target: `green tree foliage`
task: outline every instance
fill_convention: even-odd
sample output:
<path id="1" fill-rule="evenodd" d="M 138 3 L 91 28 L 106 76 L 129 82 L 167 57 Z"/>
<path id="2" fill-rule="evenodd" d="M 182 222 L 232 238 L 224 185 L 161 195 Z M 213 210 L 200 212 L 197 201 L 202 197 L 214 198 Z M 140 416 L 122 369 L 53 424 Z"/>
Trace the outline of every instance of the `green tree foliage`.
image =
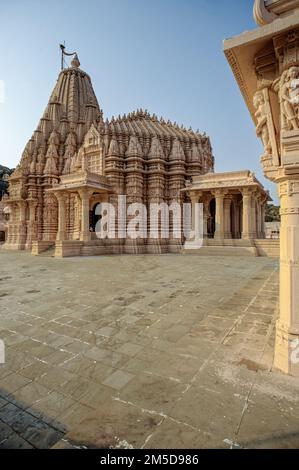
<path id="1" fill-rule="evenodd" d="M 280 220 L 280 215 L 279 210 L 280 212 L 280 207 L 272 204 L 268 204 L 266 207 L 265 221 L 268 222 L 279 222 Z"/>

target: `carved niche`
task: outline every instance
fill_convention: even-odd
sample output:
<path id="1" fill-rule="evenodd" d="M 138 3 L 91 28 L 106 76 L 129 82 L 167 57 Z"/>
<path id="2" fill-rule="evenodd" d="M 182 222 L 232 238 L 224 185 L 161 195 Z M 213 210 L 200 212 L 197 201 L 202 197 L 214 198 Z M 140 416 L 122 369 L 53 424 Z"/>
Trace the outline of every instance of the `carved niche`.
<path id="1" fill-rule="evenodd" d="M 84 139 L 83 145 L 79 151 L 79 154 L 82 150 L 82 169 L 90 172 L 95 174 L 104 175 L 104 160 L 105 148 L 103 140 L 101 135 L 97 128 L 92 124 Z"/>

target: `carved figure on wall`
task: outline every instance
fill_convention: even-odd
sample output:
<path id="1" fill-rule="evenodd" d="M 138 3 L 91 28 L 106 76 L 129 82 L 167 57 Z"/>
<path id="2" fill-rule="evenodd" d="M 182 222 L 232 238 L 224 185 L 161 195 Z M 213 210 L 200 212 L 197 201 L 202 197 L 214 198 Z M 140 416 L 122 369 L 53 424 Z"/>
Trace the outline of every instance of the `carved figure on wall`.
<path id="1" fill-rule="evenodd" d="M 292 67 L 282 74 L 280 84 L 280 102 L 281 106 L 282 126 L 282 130 L 295 130 L 299 129 L 298 122 L 299 98 L 299 67 Z"/>
<path id="2" fill-rule="evenodd" d="M 257 136 L 261 138 L 264 147 L 264 151 L 265 151 L 264 155 L 270 155 L 272 151 L 268 126 L 268 122 L 267 113 L 265 107 L 265 100 L 262 92 L 257 92 L 254 97 L 254 106 L 256 109 L 255 115 L 257 122 L 256 130 Z"/>

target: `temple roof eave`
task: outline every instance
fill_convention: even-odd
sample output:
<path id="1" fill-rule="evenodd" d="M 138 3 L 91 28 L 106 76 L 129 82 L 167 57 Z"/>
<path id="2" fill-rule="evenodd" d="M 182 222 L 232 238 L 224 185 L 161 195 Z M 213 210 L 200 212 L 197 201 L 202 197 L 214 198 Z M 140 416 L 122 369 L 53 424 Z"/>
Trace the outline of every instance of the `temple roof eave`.
<path id="1" fill-rule="evenodd" d="M 220 183 L 219 184 L 203 185 L 191 185 L 187 187 L 180 190 L 182 192 L 206 192 L 213 191 L 221 189 L 225 192 L 226 191 L 233 191 L 237 190 L 241 192 L 242 190 L 246 188 L 257 189 L 266 196 L 267 196 L 267 200 L 272 201 L 272 199 L 268 192 L 257 183 L 248 183 L 244 182 L 244 183 L 237 185 L 224 185 Z"/>
<path id="2" fill-rule="evenodd" d="M 221 173 L 208 173 L 204 175 L 194 177 L 191 183 L 180 191 L 185 192 L 209 192 L 221 189 L 225 191 L 241 191 L 246 188 L 252 188 L 253 190 L 257 190 L 266 197 L 268 201 L 273 201 L 269 193 L 250 170 Z"/>
<path id="3" fill-rule="evenodd" d="M 47 190 L 50 192 L 76 191 L 81 189 L 94 190 L 94 192 L 102 192 L 106 193 L 109 192 L 113 192 L 112 187 L 109 183 L 107 177 L 86 171 L 82 171 L 84 172 L 75 173 L 61 176 L 61 180 L 60 183 Z"/>

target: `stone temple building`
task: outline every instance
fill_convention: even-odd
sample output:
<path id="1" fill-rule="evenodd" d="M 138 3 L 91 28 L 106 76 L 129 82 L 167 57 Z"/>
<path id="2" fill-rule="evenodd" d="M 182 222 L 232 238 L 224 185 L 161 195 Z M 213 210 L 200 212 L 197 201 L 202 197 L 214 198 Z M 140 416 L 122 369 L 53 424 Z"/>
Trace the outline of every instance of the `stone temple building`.
<path id="1" fill-rule="evenodd" d="M 196 202 L 202 198 L 205 204 L 206 238 L 218 240 L 236 240 L 247 239 L 239 246 L 253 247 L 253 239 L 264 238 L 263 217 L 263 208 L 269 197 L 261 185 L 250 172 L 217 176 L 214 172 L 214 159 L 209 137 L 152 115 L 146 111 L 138 110 L 122 117 L 104 121 L 103 114 L 95 95 L 89 75 L 82 70 L 76 54 L 69 67 L 61 71 L 45 111 L 23 153 L 20 163 L 10 178 L 9 197 L 5 197 L 5 204 L 10 207 L 10 219 L 5 247 L 9 249 L 30 250 L 36 255 L 55 246 L 55 256 L 64 256 L 124 253 L 153 253 L 180 252 L 185 238 L 178 239 L 170 236 L 166 239 L 136 238 L 98 239 L 94 231 L 97 220 L 96 209 L 100 202 L 111 202 L 117 211 L 118 195 L 126 195 L 126 204 L 143 202 L 148 207 L 150 203 Z M 213 185 L 212 181 L 216 176 L 218 181 Z"/>
<path id="2" fill-rule="evenodd" d="M 8 208 L 5 204 L 4 200 L 2 201 L 3 197 L 8 194 L 8 179 L 12 171 L 8 168 L 0 165 L 0 246 L 5 242 L 8 225 L 9 212 Z"/>

